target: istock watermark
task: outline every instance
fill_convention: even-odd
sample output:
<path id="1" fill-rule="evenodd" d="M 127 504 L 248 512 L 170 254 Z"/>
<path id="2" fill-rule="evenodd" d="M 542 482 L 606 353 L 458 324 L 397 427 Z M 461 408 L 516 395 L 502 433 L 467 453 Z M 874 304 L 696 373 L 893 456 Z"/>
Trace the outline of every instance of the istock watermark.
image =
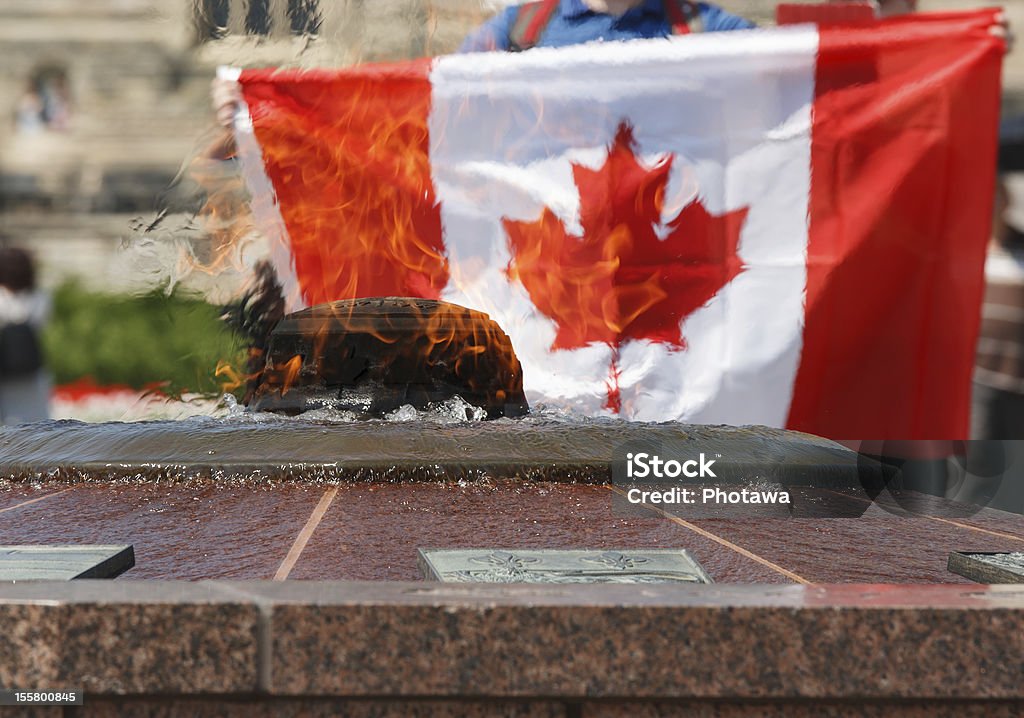
<path id="1" fill-rule="evenodd" d="M 712 468 L 717 459 L 708 459 L 704 452 L 700 453 L 698 458 L 681 461 L 674 459 L 664 460 L 656 454 L 652 455 L 645 452 L 633 453 L 629 451 L 626 455 L 628 478 L 677 478 L 681 476 L 689 478 L 717 478 Z"/>
<path id="2" fill-rule="evenodd" d="M 788 517 L 792 514 L 793 494 L 762 467 L 774 465 L 743 444 L 731 441 L 683 441 L 677 442 L 634 442 L 618 448 L 613 464 L 614 508 L 634 517 L 652 513 L 669 513 L 683 517 L 726 517 L 735 516 Z M 852 476 L 854 472 L 851 452 L 841 450 L 834 455 L 828 454 L 828 461 L 849 460 Z"/>
<path id="3" fill-rule="evenodd" d="M 687 488 L 683 487 L 675 487 L 663 490 L 648 490 L 632 487 L 625 491 L 627 501 L 633 504 L 650 504 L 655 505 L 670 504 L 684 504 L 691 505 L 702 504 L 725 505 L 758 504 L 792 504 L 792 498 L 787 490 L 749 489 L 730 490 L 719 487 Z"/>
<path id="4" fill-rule="evenodd" d="M 614 449 L 612 468 L 613 510 L 634 517 L 669 514 L 685 518 L 857 518 L 872 510 L 875 516 L 957 518 L 993 510 L 1024 514 L 1024 442 L 835 442 L 799 434 L 735 428 L 736 439 L 698 436 L 699 427 L 691 433 L 681 431 L 678 440 L 666 439 L 663 430 L 656 441 L 632 441 Z"/>

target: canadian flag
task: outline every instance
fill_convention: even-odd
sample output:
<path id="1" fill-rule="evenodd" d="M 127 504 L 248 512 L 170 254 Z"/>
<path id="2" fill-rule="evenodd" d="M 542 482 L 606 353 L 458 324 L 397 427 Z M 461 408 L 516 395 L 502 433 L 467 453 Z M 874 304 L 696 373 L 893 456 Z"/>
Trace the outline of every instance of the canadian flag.
<path id="1" fill-rule="evenodd" d="M 238 114 L 237 137 L 257 219 L 274 242 L 274 260 L 291 310 L 326 301 L 363 296 L 432 297 L 485 311 L 507 332 L 521 361 L 528 398 L 591 415 L 787 427 L 842 439 L 946 439 L 966 436 L 971 376 L 992 204 L 1003 41 L 989 34 L 995 10 L 925 15 L 845 28 L 795 27 L 503 53 L 475 54 L 327 71 L 245 70 L 239 76 L 247 106 Z"/>

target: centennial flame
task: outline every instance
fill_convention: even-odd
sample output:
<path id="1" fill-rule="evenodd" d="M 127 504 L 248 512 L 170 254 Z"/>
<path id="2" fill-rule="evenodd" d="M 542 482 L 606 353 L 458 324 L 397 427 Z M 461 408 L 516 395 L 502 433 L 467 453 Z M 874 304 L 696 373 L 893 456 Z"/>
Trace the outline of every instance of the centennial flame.
<path id="1" fill-rule="evenodd" d="M 518 415 L 525 408 L 521 369 L 506 335 L 482 313 L 439 301 L 411 298 L 370 298 L 323 304 L 285 317 L 275 330 L 269 344 L 266 366 L 253 399 L 257 408 L 293 412 L 324 405 L 378 417 L 407 403 L 420 408 L 458 395 L 493 416 Z"/>
<path id="2" fill-rule="evenodd" d="M 341 299 L 398 296 L 436 299 L 452 278 L 442 236 L 441 217 L 432 182 L 427 121 L 430 100 L 429 81 L 421 66 L 407 65 L 355 68 L 345 73 L 314 72 L 275 74 L 248 71 L 242 81 L 267 174 L 273 182 L 303 298 L 310 306 Z M 558 326 L 552 349 L 573 349 L 595 343 L 605 343 L 613 349 L 608 384 L 608 408 L 619 411 L 617 352 L 626 341 L 647 340 L 683 349 L 682 322 L 743 270 L 737 247 L 747 208 L 715 216 L 697 199 L 663 222 L 664 197 L 674 157 L 668 155 L 649 168 L 638 161 L 632 130 L 624 121 L 609 147 L 606 161 L 597 171 L 574 163 L 573 175 L 580 197 L 581 236 L 572 235 L 552 210 L 546 207 L 536 221 L 502 220 L 512 257 L 507 269 L 509 278 L 522 284 L 535 306 Z M 464 326 L 454 330 L 448 317 L 425 313 L 419 323 L 427 342 L 416 346 L 423 362 L 468 362 L 489 347 L 505 347 L 500 341 L 465 342 L 480 326 Z M 285 357 L 268 358 L 263 379 L 284 390 L 317 377 L 337 348 L 319 340 L 305 350 L 299 369 L 278 367 Z M 359 315 L 332 318 L 313 334 L 329 335 L 326 327 L 344 323 L 354 331 L 375 335 L 382 346 L 398 340 L 378 326 L 359 327 Z"/>
<path id="3" fill-rule="evenodd" d="M 431 178 L 427 121 L 430 98 L 428 75 L 414 63 L 399 66 L 352 68 L 344 73 L 323 72 L 265 75 L 258 71 L 243 74 L 242 83 L 268 177 L 272 179 L 304 301 L 309 305 L 370 297 L 410 297 L 437 300 L 450 279 L 439 210 Z M 403 326 L 390 327 L 357 311 L 356 304 L 337 304 L 310 319 L 306 330 L 314 337 L 293 373 L 283 373 L 278 365 L 283 357 L 268 356 L 261 380 L 266 388 L 285 392 L 293 386 L 317 383 L 346 365 L 345 348 L 337 343 L 339 327 L 352 336 L 373 336 L 382 354 L 388 354 L 387 347 L 403 342 L 402 352 L 415 352 L 417 363 L 438 369 L 449 366 L 473 390 L 482 390 L 489 377 L 474 377 L 474 366 L 483 371 L 499 354 L 498 367 L 519 367 L 506 336 L 495 326 L 470 313 L 419 311 L 414 303 L 398 321 Z M 410 321 L 422 337 L 412 345 L 404 345 Z M 499 402 L 505 393 L 499 390 L 493 398 Z"/>

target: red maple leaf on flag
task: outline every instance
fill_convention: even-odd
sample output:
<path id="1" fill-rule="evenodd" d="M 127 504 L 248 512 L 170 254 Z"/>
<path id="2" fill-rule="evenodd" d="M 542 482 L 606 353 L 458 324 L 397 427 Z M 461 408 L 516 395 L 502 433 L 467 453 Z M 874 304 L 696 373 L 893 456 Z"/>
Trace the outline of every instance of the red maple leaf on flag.
<path id="1" fill-rule="evenodd" d="M 558 330 L 551 349 L 571 349 L 602 342 L 613 347 L 612 381 L 609 385 L 609 408 L 618 409 L 615 359 L 618 347 L 631 340 L 646 339 L 680 349 L 685 347 L 680 323 L 712 298 L 744 269 L 737 252 L 740 231 L 748 212 L 748 207 L 712 216 L 697 198 L 664 225 L 667 234 L 661 239 L 655 229 L 661 224 L 664 195 L 674 157 L 670 154 L 649 168 L 639 164 L 631 126 L 621 123 L 603 166 L 595 170 L 573 163 L 573 178 L 579 193 L 582 236 L 569 235 L 562 221 L 546 206 L 538 220 L 530 222 L 502 219 L 513 257 L 508 266 L 508 276 L 521 282 L 537 309 L 555 322 Z"/>

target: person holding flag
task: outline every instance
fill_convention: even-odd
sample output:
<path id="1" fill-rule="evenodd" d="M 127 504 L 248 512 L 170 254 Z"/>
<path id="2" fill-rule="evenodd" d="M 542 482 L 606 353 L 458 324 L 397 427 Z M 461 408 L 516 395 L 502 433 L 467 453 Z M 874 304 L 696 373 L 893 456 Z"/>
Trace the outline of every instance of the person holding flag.
<path id="1" fill-rule="evenodd" d="M 528 398 L 577 413 L 637 420 L 785 427 L 834 438 L 959 439 L 966 433 L 991 191 L 998 123 L 1000 64 L 1006 43 L 990 36 L 999 23 L 999 10 L 952 12 L 844 24 L 806 23 L 788 28 L 661 39 L 711 25 L 701 6 L 644 4 L 586 9 L 573 23 L 593 24 L 590 38 L 568 35 L 563 0 L 506 11 L 507 41 L 494 47 L 528 52 L 465 53 L 340 70 L 224 69 L 221 74 L 245 94 L 235 126 L 239 162 L 253 197 L 253 216 L 268 238 L 286 312 L 352 297 L 406 296 L 445 301 L 486 313 L 508 333 L 521 364 Z M 628 17 L 642 39 L 599 42 Z M 859 67 L 875 66 L 870 82 L 858 82 Z M 690 22 L 666 24 L 673 6 Z M 230 125 L 234 106 L 220 120 Z"/>
<path id="2" fill-rule="evenodd" d="M 495 51 L 522 51 L 536 46 L 557 47 L 592 41 L 663 37 L 705 31 L 725 31 L 754 28 L 754 24 L 743 18 L 733 15 L 714 5 L 686 0 L 541 0 L 508 7 L 468 36 L 460 48 L 461 52 Z"/>

